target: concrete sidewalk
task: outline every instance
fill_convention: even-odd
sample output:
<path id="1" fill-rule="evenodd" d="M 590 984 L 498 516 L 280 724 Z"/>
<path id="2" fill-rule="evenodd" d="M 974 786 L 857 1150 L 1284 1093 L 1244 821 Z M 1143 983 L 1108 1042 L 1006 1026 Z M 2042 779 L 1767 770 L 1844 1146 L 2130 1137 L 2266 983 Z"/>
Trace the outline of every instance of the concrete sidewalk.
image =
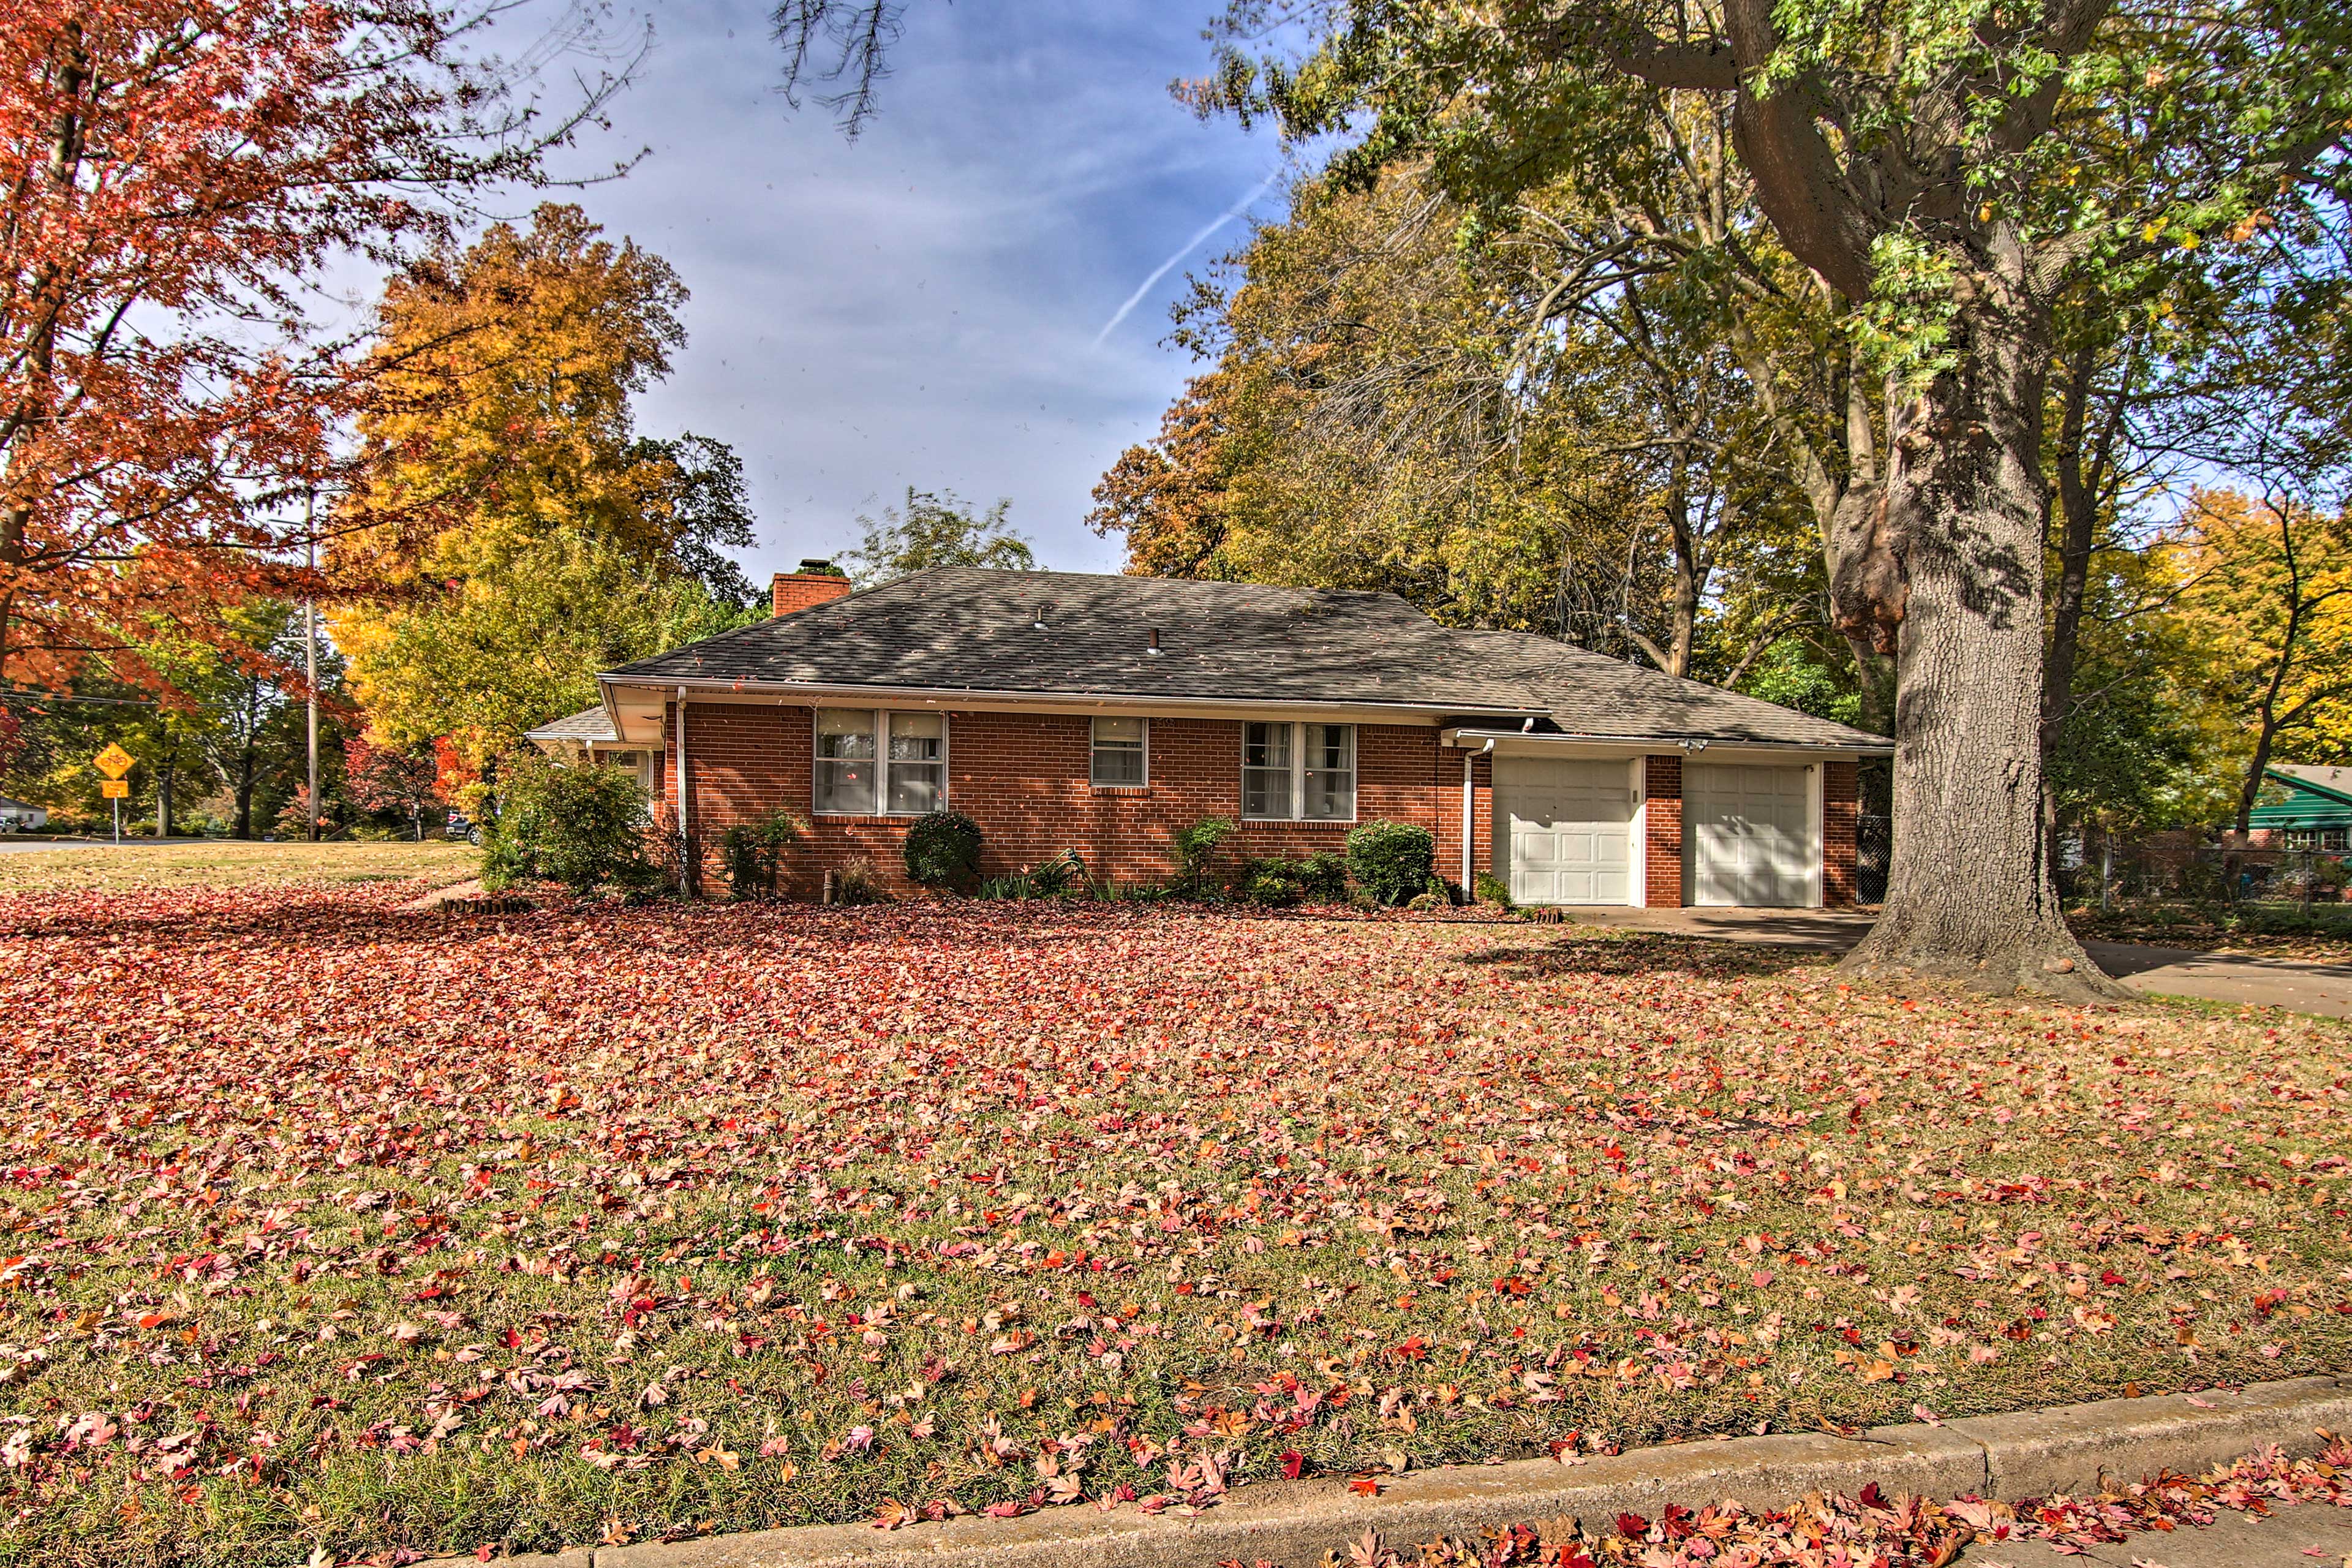
<path id="1" fill-rule="evenodd" d="M 2295 1012 L 2337 1018 L 2352 1017 L 2352 966 L 2092 941 L 2085 949 L 2105 971 L 2143 994 L 2283 1007 Z M 1570 912 L 1576 923 L 1632 928 L 1841 953 L 1858 943 L 1874 923 L 1875 912 L 1813 910 L 1580 908 Z"/>
<path id="2" fill-rule="evenodd" d="M 2225 1510 L 2208 1526 L 2136 1533 L 2122 1542 L 2090 1545 L 2074 1553 L 2062 1553 L 2055 1545 L 2039 1541 L 1979 1542 L 1969 1546 L 1955 1562 L 1963 1568 L 2337 1568 L 2352 1561 L 2352 1510 L 2315 1505 L 2282 1508 L 2267 1518 L 2260 1519 Z"/>

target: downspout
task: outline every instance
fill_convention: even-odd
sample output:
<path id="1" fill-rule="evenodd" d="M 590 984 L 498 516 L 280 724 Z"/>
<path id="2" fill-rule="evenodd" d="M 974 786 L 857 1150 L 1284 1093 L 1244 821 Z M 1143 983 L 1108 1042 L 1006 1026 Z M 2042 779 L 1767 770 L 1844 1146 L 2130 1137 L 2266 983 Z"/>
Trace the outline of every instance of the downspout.
<path id="1" fill-rule="evenodd" d="M 1466 894 L 1472 891 L 1474 870 L 1475 801 L 1474 768 L 1475 757 L 1493 753 L 1496 740 L 1489 738 L 1481 751 L 1464 752 L 1462 788 L 1462 837 L 1460 885 Z"/>
<path id="2" fill-rule="evenodd" d="M 689 896 L 695 891 L 696 873 L 689 821 L 689 777 L 687 747 L 687 690 L 680 686 L 676 691 L 676 751 L 681 860 L 681 891 Z"/>

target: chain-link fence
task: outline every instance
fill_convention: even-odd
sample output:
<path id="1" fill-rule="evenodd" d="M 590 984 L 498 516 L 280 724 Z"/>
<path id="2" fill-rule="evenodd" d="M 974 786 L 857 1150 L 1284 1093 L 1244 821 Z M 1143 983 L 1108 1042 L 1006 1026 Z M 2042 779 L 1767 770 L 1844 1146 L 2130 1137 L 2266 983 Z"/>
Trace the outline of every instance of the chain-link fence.
<path id="1" fill-rule="evenodd" d="M 1864 813 L 1856 818 L 1856 900 L 1862 904 L 1880 904 L 1885 898 L 1893 844 L 1892 816 Z"/>

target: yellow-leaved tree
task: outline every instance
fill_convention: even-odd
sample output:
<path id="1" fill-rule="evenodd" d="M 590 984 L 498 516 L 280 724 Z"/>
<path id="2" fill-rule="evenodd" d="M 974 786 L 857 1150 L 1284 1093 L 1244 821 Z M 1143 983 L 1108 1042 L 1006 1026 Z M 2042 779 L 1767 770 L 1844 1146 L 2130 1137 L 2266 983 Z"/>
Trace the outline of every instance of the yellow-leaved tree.
<path id="1" fill-rule="evenodd" d="M 389 284 L 376 315 L 382 395 L 360 424 L 368 458 L 364 483 L 337 514 L 328 566 L 355 595 L 331 623 L 374 731 L 398 743 L 445 737 L 476 764 L 514 748 L 530 727 L 593 703 L 596 671 L 751 621 L 751 592 L 725 550 L 752 542 L 739 460 L 723 445 L 690 435 L 665 441 L 638 435 L 631 401 L 667 371 L 685 336 L 676 313 L 687 292 L 668 264 L 629 241 L 610 242 L 577 206 L 547 204 L 527 229 L 495 225 L 466 249 L 438 252 Z"/>
<path id="2" fill-rule="evenodd" d="M 2282 495 L 2210 489 L 2196 492 L 2169 546 L 2181 586 L 2179 615 L 2193 630 L 2199 667 L 2213 700 L 2240 719 L 2244 766 L 2235 810 L 2235 827 L 2245 831 L 2267 767 L 2273 760 L 2336 761 L 2352 748 L 2352 512 L 2318 510 Z"/>

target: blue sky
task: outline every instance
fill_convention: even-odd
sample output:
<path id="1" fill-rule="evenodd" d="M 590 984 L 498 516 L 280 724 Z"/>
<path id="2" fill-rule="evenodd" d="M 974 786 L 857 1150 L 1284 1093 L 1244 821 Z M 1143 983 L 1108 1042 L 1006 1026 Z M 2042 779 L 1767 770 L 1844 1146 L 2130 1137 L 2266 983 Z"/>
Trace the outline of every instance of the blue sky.
<path id="1" fill-rule="evenodd" d="M 1118 325 L 1103 330 L 1159 267 L 1231 208 L 1279 216 L 1281 151 L 1273 135 L 1195 120 L 1165 89 L 1208 60 L 1201 32 L 1212 0 L 914 0 L 877 116 L 854 144 L 814 102 L 793 113 L 776 92 L 780 60 L 760 5 L 662 0 L 650 58 L 602 132 L 568 160 L 580 168 L 646 146 L 634 173 L 577 196 L 595 219 L 667 258 L 690 289 L 689 343 L 669 381 L 640 403 L 648 434 L 690 429 L 730 443 L 744 459 L 761 527 L 747 563 L 759 576 L 853 542 L 855 519 L 915 486 L 1013 501 L 1012 517 L 1049 566 L 1116 571 L 1120 549 L 1084 528 L 1092 486 L 1122 448 L 1148 436 L 1193 366 L 1160 342 L 1183 280 L 1244 234 L 1231 221 L 1148 289 Z"/>

